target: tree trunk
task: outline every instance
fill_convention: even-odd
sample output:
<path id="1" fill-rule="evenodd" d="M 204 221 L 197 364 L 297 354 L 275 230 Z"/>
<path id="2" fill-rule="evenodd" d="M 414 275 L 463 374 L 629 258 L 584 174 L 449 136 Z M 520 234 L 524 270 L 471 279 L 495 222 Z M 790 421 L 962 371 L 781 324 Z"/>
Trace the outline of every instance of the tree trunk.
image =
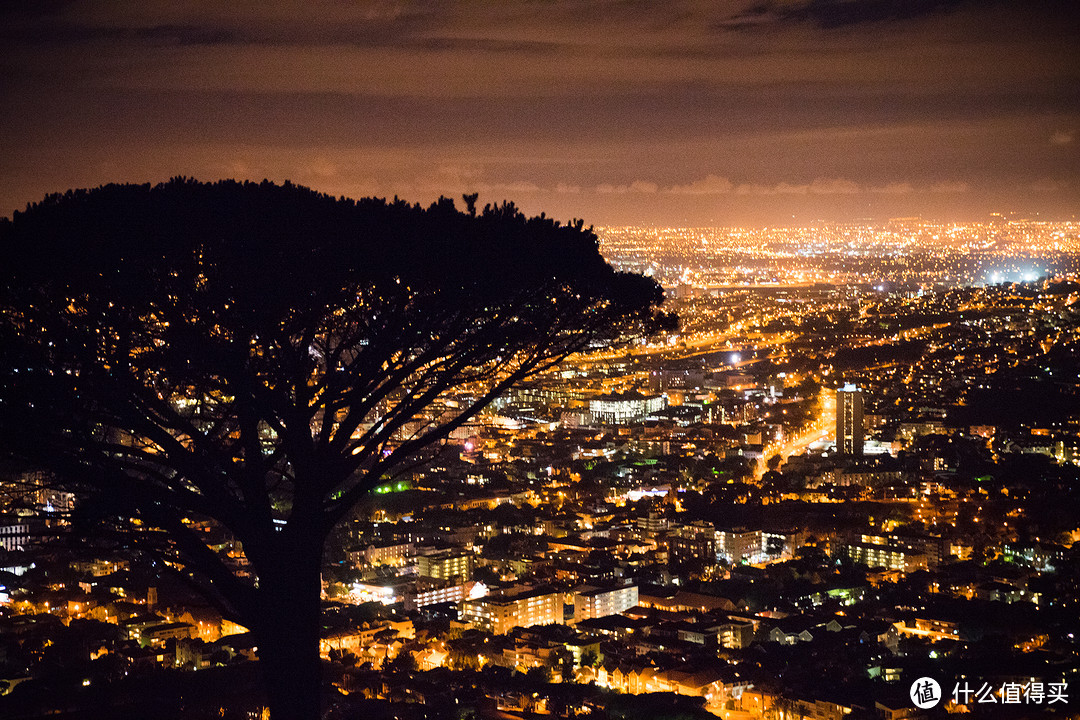
<path id="1" fill-rule="evenodd" d="M 258 646 L 258 655 L 272 720 L 319 720 L 322 710 L 321 663 L 319 645 L 321 626 L 321 553 L 313 554 L 312 547 L 321 551 L 321 542 L 298 542 L 289 548 L 282 548 L 272 567 L 260 569 L 259 576 L 260 615 L 253 630 Z"/>

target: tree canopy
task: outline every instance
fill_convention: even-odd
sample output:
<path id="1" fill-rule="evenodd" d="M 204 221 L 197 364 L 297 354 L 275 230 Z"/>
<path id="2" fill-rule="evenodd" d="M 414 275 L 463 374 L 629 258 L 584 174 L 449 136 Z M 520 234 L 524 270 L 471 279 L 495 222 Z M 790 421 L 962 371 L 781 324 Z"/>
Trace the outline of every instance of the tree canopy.
<path id="1" fill-rule="evenodd" d="M 311 626 L 290 639 L 272 626 L 318 613 L 318 570 L 326 533 L 385 475 L 449 435 L 510 386 L 598 340 L 616 342 L 670 325 L 659 286 L 649 278 L 614 271 L 600 256 L 596 236 L 579 221 L 565 226 L 542 216 L 528 218 L 508 203 L 476 211 L 472 195 L 463 214 L 445 198 L 425 208 L 400 201 L 338 199 L 290 184 L 222 182 L 207 184 L 181 178 L 159 185 L 111 185 L 50 196 L 0 224 L 0 445 L 4 453 L 50 471 L 55 479 L 78 493 L 82 515 L 140 537 L 135 547 L 155 554 L 258 635 L 264 663 L 287 641 L 311 647 Z M 207 546 L 205 530 L 211 526 L 228 533 L 243 545 L 243 567 Z M 304 716 L 283 708 L 275 717 Z"/>

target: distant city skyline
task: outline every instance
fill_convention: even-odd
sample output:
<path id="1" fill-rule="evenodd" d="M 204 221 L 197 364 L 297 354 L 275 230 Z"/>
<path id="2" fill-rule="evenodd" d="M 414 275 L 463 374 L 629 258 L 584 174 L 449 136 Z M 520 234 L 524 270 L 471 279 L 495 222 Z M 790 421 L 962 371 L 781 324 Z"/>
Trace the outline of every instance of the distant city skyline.
<path id="1" fill-rule="evenodd" d="M 1052 221 L 1080 218 L 1080 14 L 1072 2 L 842 0 L 531 3 L 326 2 L 298 7 L 274 1 L 247 8 L 201 2 L 176 4 L 153 1 L 92 4 L 53 2 L 0 8 L 0 215 L 7 216 L 48 193 L 112 182 L 161 182 L 172 176 L 291 181 L 336 195 L 394 197 L 421 203 L 478 191 L 481 204 L 513 199 L 524 211 L 607 226 L 639 224 L 657 226 L 804 225 L 917 216 L 944 221 L 985 221 L 993 211 Z"/>

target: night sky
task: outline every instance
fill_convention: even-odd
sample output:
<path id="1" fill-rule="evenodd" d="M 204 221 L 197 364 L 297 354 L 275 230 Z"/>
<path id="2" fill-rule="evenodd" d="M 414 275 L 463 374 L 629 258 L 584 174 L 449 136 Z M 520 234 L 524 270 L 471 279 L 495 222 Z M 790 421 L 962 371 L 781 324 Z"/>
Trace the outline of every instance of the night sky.
<path id="1" fill-rule="evenodd" d="M 81 2 L 42 1 L 1 4 L 0 31 L 0 214 L 7 215 L 50 192 L 114 181 L 158 182 L 173 176 L 289 180 L 334 194 L 394 196 L 422 202 L 479 191 L 481 203 L 512 199 L 527 211 L 603 225 L 641 223 L 664 225 L 797 224 L 920 215 L 939 220 L 981 220 L 997 210 L 1046 219 L 1080 219 L 1080 4 L 1072 0 L 1011 2 L 930 0 L 607 1 L 377 2 L 175 2 L 168 0 Z"/>

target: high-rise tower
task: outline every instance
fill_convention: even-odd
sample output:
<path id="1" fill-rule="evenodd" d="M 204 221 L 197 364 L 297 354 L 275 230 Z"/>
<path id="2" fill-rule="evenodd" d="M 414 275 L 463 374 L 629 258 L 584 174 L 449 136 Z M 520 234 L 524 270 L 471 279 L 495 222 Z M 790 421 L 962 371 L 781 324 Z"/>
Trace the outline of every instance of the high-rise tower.
<path id="1" fill-rule="evenodd" d="M 864 438 L 863 432 L 863 393 L 854 385 L 849 383 L 836 391 L 836 444 L 837 452 L 844 455 L 862 455 Z"/>

